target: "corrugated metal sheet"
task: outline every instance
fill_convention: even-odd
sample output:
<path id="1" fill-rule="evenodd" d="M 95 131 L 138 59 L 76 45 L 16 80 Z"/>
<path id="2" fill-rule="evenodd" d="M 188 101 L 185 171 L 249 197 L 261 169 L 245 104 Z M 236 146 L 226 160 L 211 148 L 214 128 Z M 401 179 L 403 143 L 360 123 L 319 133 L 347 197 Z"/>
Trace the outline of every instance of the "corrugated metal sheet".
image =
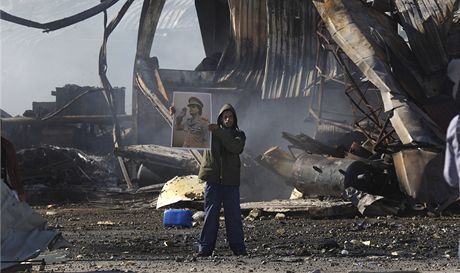
<path id="1" fill-rule="evenodd" d="M 237 0 L 229 0 L 230 15 L 231 21 L 231 40 L 223 55 L 216 73 L 216 81 L 221 83 L 230 82 L 246 89 L 251 89 L 260 90 L 261 88 L 265 65 L 267 38 L 266 33 L 267 19 L 266 0 L 257 1 Z"/>
<path id="2" fill-rule="evenodd" d="M 192 0 L 169 0 L 165 2 L 165 3 L 158 25 L 157 30 L 187 29 L 192 27 L 198 25 L 198 21 L 195 8 L 194 1 Z"/>
<path id="3" fill-rule="evenodd" d="M 315 80 L 316 68 L 316 58 L 318 46 L 316 31 L 319 15 L 313 5 L 310 1 L 288 1 L 268 0 L 268 26 L 267 30 L 268 34 L 267 54 L 265 72 L 262 88 L 262 98 L 270 98 L 295 97 L 308 95 L 309 85 Z"/>
<path id="4" fill-rule="evenodd" d="M 412 49 L 418 60 L 422 64 L 421 67 L 427 76 L 445 69 L 448 62 L 448 58 L 446 50 L 447 34 L 452 21 L 453 12 L 458 4 L 459 0 L 395 0 L 395 5 L 397 9 L 401 24 L 406 32 Z"/>
<path id="5" fill-rule="evenodd" d="M 272 0 L 253 1 L 237 0 L 229 0 L 232 31 L 232 39 L 223 56 L 216 73 L 216 81 L 222 83 L 228 82 L 236 85 L 241 88 L 261 93 L 262 98 L 267 99 L 307 96 L 312 85 L 315 80 L 317 56 L 318 48 L 316 31 L 319 15 L 311 2 L 299 0 L 282 1 Z M 327 58 L 327 54 L 320 54 L 321 58 Z"/>

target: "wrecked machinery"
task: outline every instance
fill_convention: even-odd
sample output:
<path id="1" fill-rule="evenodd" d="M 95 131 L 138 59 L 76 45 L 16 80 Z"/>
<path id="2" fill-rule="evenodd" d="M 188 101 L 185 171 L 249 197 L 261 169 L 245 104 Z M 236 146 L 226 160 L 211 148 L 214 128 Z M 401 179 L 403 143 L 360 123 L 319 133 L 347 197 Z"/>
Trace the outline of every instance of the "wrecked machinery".
<path id="1" fill-rule="evenodd" d="M 171 125 L 172 119 L 167 110 L 173 91 L 209 92 L 213 94 L 213 104 L 218 105 L 225 101 L 233 103 L 242 115 L 242 128 L 252 128 L 272 146 L 279 140 L 271 136 L 281 134 L 277 129 L 290 125 L 290 130 L 305 131 L 313 128 L 316 136 L 282 134 L 289 141 L 290 153 L 277 148 L 267 151 L 262 157 L 262 164 L 267 165 L 289 181 L 305 195 L 338 195 L 350 186 L 375 194 L 386 195 L 400 191 L 419 202 L 443 204 L 451 198 L 449 189 L 441 176 L 445 131 L 449 121 L 460 109 L 460 96 L 458 80 L 453 74 L 460 73 L 455 67 L 460 57 L 460 13 L 458 0 L 394 0 L 388 1 L 370 0 L 294 0 L 288 1 L 266 0 L 247 1 L 243 0 L 194 1 L 206 56 L 194 71 L 164 69 L 160 67 L 161 60 L 151 54 L 156 29 L 166 1 L 144 0 L 141 13 L 133 78 L 133 128 L 135 143 L 166 145 L 169 139 L 165 133 Z M 2 19 L 51 31 L 80 21 L 106 10 L 117 0 L 103 2 L 90 10 L 62 20 L 43 24 L 34 23 L 2 12 Z M 114 30 L 133 1 L 128 0 L 114 19 L 108 25 L 106 16 L 104 38 L 99 61 L 101 79 L 108 104 L 114 107 L 113 90 L 105 73 L 107 69 L 105 49 L 109 35 Z M 113 110 L 115 148 L 123 146 L 117 118 Z M 249 136 L 247 145 L 257 153 L 268 144 L 260 141 L 251 141 Z M 201 158 L 199 152 L 190 150 L 190 156 L 198 163 Z M 264 125 L 256 113 L 263 113 L 270 120 Z"/>

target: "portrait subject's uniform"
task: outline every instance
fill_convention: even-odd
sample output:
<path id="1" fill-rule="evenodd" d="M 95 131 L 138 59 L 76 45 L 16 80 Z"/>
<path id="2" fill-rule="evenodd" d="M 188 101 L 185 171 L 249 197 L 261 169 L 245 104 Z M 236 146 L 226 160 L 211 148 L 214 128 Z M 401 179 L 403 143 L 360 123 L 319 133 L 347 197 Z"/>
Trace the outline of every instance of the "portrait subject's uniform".
<path id="1" fill-rule="evenodd" d="M 183 125 L 183 127 L 185 134 L 183 146 L 184 147 L 206 148 L 209 147 L 208 142 L 208 134 L 209 136 L 208 126 L 209 122 L 206 118 L 199 116 L 195 118 L 188 118 Z"/>

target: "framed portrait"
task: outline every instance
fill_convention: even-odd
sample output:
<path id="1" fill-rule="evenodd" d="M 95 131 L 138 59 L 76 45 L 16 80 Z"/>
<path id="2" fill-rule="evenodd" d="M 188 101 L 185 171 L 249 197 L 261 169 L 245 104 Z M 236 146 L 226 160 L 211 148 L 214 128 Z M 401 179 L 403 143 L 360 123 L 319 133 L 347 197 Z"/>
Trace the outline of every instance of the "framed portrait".
<path id="1" fill-rule="evenodd" d="M 211 133 L 208 129 L 208 126 L 211 122 L 212 105 L 211 94 L 206 93 L 184 92 L 173 92 L 173 101 L 175 112 L 173 116 L 173 122 L 171 138 L 171 147 L 177 148 L 198 149 L 210 149 L 211 145 Z"/>

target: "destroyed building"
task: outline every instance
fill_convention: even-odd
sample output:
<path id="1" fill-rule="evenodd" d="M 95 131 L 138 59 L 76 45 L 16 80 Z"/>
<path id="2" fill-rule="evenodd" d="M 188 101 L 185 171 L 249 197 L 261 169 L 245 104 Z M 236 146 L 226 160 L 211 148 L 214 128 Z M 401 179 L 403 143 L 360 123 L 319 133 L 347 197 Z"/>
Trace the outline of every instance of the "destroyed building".
<path id="1" fill-rule="evenodd" d="M 441 176 L 445 133 L 448 122 L 458 112 L 460 96 L 456 65 L 460 56 L 460 25 L 459 1 L 413 0 L 374 1 L 352 0 L 273 1 L 269 0 L 251 1 L 236 0 L 220 1 L 194 1 L 206 56 L 195 70 L 162 69 L 160 58 L 151 55 L 154 39 L 166 1 L 145 0 L 142 7 L 134 66 L 133 89 L 132 127 L 135 144 L 152 144 L 168 146 L 171 117 L 168 111 L 173 91 L 207 92 L 213 94 L 213 105 L 220 105 L 225 101 L 234 104 L 241 116 L 240 126 L 248 133 L 247 148 L 251 164 L 268 165 L 306 195 L 337 195 L 350 185 L 369 192 L 378 188 L 373 194 L 384 194 L 397 185 L 405 195 L 424 203 L 442 203 L 449 199 L 449 189 Z M 113 90 L 105 74 L 107 65 L 104 50 L 108 37 L 133 2 L 128 0 L 118 15 L 106 26 L 100 58 L 100 73 L 104 91 L 109 96 L 108 104 L 114 107 Z M 106 1 L 87 13 L 66 22 L 32 25 L 49 31 L 71 24 L 105 10 L 116 1 Z M 115 139 L 116 153 L 127 158 L 125 151 L 135 147 L 122 147 L 120 130 L 116 130 Z M 260 163 L 253 159 L 272 146 L 281 146 L 264 154 Z M 2 19 L 25 24 L 14 16 L 3 13 Z M 200 161 L 200 153 L 190 150 L 190 159 Z M 114 118 L 114 127 L 118 127 L 118 121 Z"/>
<path id="2" fill-rule="evenodd" d="M 280 135 L 287 123 L 297 128 L 283 131 L 308 132 L 317 139 L 302 139 L 302 135 L 287 137 L 293 147 L 304 152 L 322 155 L 317 157 L 301 153 L 290 157 L 295 162 L 287 178 L 294 180 L 297 188 L 307 194 L 334 194 L 357 182 L 357 176 L 370 172 L 374 177 L 366 182 L 384 184 L 396 179 L 406 194 L 423 202 L 442 202 L 448 199 L 449 189 L 442 177 L 444 135 L 449 121 L 459 110 L 458 84 L 448 77 L 448 66 L 459 58 L 459 1 L 346 1 L 332 0 L 327 1 L 235 1 L 195 2 L 206 56 L 194 71 L 161 69 L 161 59 L 149 56 L 155 30 L 164 2 L 145 1 L 140 26 L 134 78 L 133 106 L 134 128 L 138 143 L 149 143 L 153 134 L 156 144 L 167 138 L 157 133 L 171 121 L 167 111 L 172 91 L 196 91 L 212 93 L 215 105 L 230 100 L 242 114 L 242 126 L 248 133 L 248 147 L 258 151 L 271 140 L 274 146 L 280 144 L 271 136 Z M 330 176 L 324 176 L 321 167 L 314 168 L 316 163 L 325 167 L 332 161 L 362 162 L 355 176 L 347 177 L 352 169 L 332 167 Z M 341 186 L 335 190 L 326 188 L 326 192 L 322 192 L 322 186 L 334 179 L 335 172 Z M 374 170 L 369 170 L 376 161 L 382 163 Z M 255 136 L 256 143 L 251 143 L 251 136 Z M 263 136 L 267 142 L 261 142 L 259 136 Z M 327 148 L 315 149 L 319 144 Z M 314 184 L 312 189 L 303 184 Z M 302 156 L 305 162 L 297 163 Z M 324 155 L 335 156 L 331 160 Z"/>
<path id="3" fill-rule="evenodd" d="M 113 150 L 112 135 L 112 119 L 109 108 L 102 93 L 102 88 L 68 84 L 62 87 L 58 87 L 50 93 L 57 99 L 50 102 L 33 102 L 31 110 L 26 110 L 22 117 L 14 117 L 2 118 L 2 129 L 7 138 L 12 139 L 17 149 L 27 148 L 40 145 L 53 145 L 63 147 L 70 147 L 101 154 L 108 153 Z M 116 99 L 116 113 L 121 122 L 125 124 L 124 128 L 130 128 L 130 116 L 125 114 L 125 88 L 113 88 Z"/>

